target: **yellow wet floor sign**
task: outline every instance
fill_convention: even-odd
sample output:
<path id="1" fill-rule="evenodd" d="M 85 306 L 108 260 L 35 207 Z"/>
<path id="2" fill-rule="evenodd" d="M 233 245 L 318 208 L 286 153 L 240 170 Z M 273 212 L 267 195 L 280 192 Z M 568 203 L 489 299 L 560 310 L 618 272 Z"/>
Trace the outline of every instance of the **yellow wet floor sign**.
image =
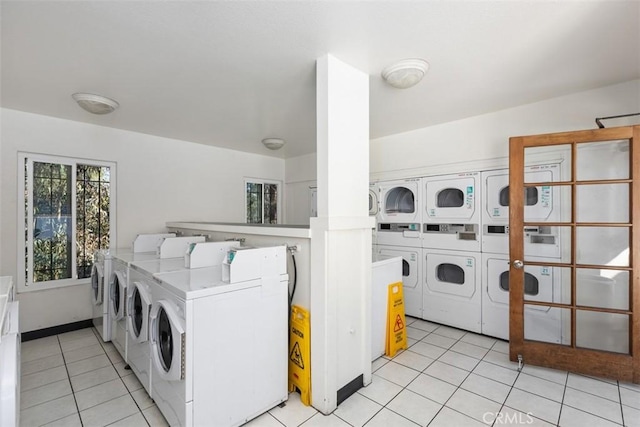
<path id="1" fill-rule="evenodd" d="M 407 337 L 406 333 L 403 294 L 402 282 L 388 285 L 387 325 L 386 330 L 386 339 L 385 354 L 392 358 L 399 350 L 407 348 Z"/>
<path id="2" fill-rule="evenodd" d="M 289 356 L 289 391 L 294 391 L 297 389 L 300 393 L 302 403 L 308 406 L 311 405 L 310 366 L 310 323 L 309 312 L 301 307 L 293 305 L 292 309 L 290 339 Z"/>

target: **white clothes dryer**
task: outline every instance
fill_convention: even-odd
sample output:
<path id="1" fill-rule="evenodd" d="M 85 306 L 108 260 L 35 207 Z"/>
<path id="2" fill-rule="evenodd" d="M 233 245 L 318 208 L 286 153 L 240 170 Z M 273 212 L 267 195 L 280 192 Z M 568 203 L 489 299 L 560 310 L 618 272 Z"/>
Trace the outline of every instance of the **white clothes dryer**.
<path id="1" fill-rule="evenodd" d="M 482 252 L 509 254 L 509 169 L 493 170 L 481 173 L 482 188 Z M 534 222 L 559 222 L 561 218 L 561 187 L 555 186 L 526 187 L 524 200 L 525 204 L 524 211 L 525 221 Z M 525 228 L 524 247 L 526 256 L 559 258 L 561 254 L 561 241 L 557 227 L 547 226 L 528 227 Z M 525 167 L 525 182 L 556 182 L 560 180 L 560 163 Z"/>
<path id="2" fill-rule="evenodd" d="M 416 247 L 421 247 L 420 236 L 421 219 L 420 202 L 420 190 L 419 185 L 420 179 L 411 179 L 379 182 L 379 210 L 376 217 L 377 221 L 377 244 Z"/>
<path id="3" fill-rule="evenodd" d="M 380 210 L 379 201 L 379 187 L 377 183 L 370 183 L 369 186 L 369 216 L 376 216 Z"/>
<path id="4" fill-rule="evenodd" d="M 419 318 L 423 318 L 423 294 L 422 271 L 422 248 L 416 248 L 382 245 L 375 246 L 374 261 L 379 261 L 397 257 L 402 257 L 402 278 L 405 314 L 411 316 Z"/>
<path id="5" fill-rule="evenodd" d="M 109 252 L 104 250 L 98 250 L 94 255 L 94 262 L 91 272 L 91 299 L 93 314 L 93 324 L 103 341 L 107 342 L 111 340 L 111 321 L 109 309 L 109 288 L 108 284 L 111 273 L 111 256 Z"/>
<path id="6" fill-rule="evenodd" d="M 488 335 L 507 340 L 509 339 L 509 277 L 510 261 L 507 255 L 485 253 L 482 255 L 483 271 L 482 319 L 482 333 Z M 524 270 L 525 277 L 524 284 L 525 300 L 544 302 L 562 302 L 563 291 L 562 287 L 563 279 L 561 270 L 555 267 L 525 265 Z M 541 306 L 525 306 L 524 319 L 525 339 L 554 343 L 562 343 L 563 332 L 562 328 L 561 309 Z M 557 259 L 532 258 L 531 260 L 542 262 L 548 261 L 557 263 Z"/>
<path id="7" fill-rule="evenodd" d="M 288 336 L 287 332 L 288 312 L 288 276 L 286 272 L 286 247 L 276 248 L 259 248 L 236 251 L 234 261 L 252 250 L 261 250 L 267 262 L 251 264 L 251 271 L 242 271 L 245 280 L 235 283 L 221 281 L 223 267 L 218 266 L 157 274 L 152 285 L 151 337 L 152 383 L 152 397 L 171 426 L 234 426 L 243 424 L 288 399 Z M 273 269 L 275 266 L 280 274 L 263 275 L 262 269 Z"/>
<path id="8" fill-rule="evenodd" d="M 480 192 L 480 176 L 478 172 L 436 176 L 422 178 L 421 184 L 423 205 L 422 248 L 447 249 L 469 251 L 481 251 L 480 226 L 481 217 L 479 208 Z"/>
<path id="9" fill-rule="evenodd" d="M 481 260 L 480 253 L 472 252 L 423 249 L 424 270 L 423 305 L 424 312 L 423 319 L 478 333 L 481 333 Z"/>

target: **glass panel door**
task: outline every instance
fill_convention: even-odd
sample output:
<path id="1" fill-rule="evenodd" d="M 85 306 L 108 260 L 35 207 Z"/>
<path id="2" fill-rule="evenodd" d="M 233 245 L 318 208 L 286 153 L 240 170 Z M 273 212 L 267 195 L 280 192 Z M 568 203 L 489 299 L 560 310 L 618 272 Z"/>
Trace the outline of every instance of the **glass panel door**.
<path id="1" fill-rule="evenodd" d="M 640 227 L 633 226 L 640 223 L 640 126 L 625 127 L 510 138 L 510 187 L 523 189 L 509 192 L 510 218 L 510 358 L 514 361 L 640 383 L 640 280 L 636 272 L 640 267 Z M 527 216 L 528 190 L 536 188 L 548 189 L 555 214 L 544 220 Z M 525 168 L 540 163 L 558 163 L 561 169 L 552 179 L 539 182 L 528 178 L 537 176 L 525 174 Z M 534 267 L 553 275 L 553 279 L 536 284 L 539 297 L 531 297 L 532 285 L 525 271 Z M 528 321 L 524 313 L 533 309 L 545 314 L 544 322 Z M 541 251 L 553 247 L 554 251 Z"/>

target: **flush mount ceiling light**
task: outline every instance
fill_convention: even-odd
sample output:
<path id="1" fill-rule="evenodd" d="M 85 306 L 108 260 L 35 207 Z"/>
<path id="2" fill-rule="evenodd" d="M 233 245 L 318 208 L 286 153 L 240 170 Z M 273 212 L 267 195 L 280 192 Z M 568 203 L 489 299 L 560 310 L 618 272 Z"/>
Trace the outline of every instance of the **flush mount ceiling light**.
<path id="1" fill-rule="evenodd" d="M 262 140 L 262 144 L 266 147 L 271 150 L 277 150 L 281 148 L 285 145 L 285 141 L 283 139 L 277 138 L 266 138 Z"/>
<path id="2" fill-rule="evenodd" d="M 393 87 L 401 89 L 405 89 L 413 86 L 420 82 L 426 73 L 430 65 L 425 60 L 417 58 L 412 58 L 399 61 L 385 68 L 381 74 L 384 80 Z"/>
<path id="3" fill-rule="evenodd" d="M 86 93 L 74 93 L 72 97 L 83 109 L 93 114 L 99 114 L 97 115 L 107 114 L 112 112 L 120 106 L 115 100 L 98 95 Z"/>

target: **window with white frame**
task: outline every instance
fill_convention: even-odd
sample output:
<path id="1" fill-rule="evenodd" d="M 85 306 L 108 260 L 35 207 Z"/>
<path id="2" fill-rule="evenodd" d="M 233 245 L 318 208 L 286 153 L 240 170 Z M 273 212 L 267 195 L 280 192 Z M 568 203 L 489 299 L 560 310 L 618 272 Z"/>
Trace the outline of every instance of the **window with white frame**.
<path id="1" fill-rule="evenodd" d="M 276 224 L 280 222 L 278 216 L 280 205 L 280 199 L 279 182 L 254 179 L 245 179 L 245 193 L 246 199 L 245 212 L 246 222 L 253 224 Z"/>
<path id="2" fill-rule="evenodd" d="M 22 291 L 37 290 L 84 283 L 90 277 L 94 253 L 100 249 L 108 249 L 111 244 L 115 244 L 115 163 L 26 153 L 19 153 L 20 188 L 18 196 L 19 216 L 19 229 L 24 227 L 24 233 L 20 233 L 18 244 L 19 253 L 25 253 L 18 260 L 19 287 Z"/>

